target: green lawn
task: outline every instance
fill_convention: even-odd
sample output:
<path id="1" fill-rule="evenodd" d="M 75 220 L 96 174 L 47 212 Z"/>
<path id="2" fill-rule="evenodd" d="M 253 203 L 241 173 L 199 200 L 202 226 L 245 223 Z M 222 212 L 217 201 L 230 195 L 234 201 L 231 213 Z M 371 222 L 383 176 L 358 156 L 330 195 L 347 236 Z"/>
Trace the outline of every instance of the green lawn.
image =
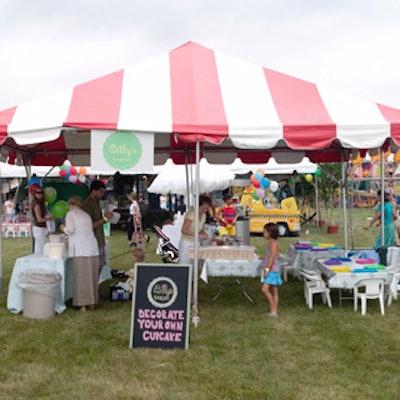
<path id="1" fill-rule="evenodd" d="M 0 367 L 0 399 L 152 399 L 156 400 L 199 399 L 399 399 L 398 376 L 400 369 L 399 301 L 386 308 L 386 316 L 381 316 L 377 302 L 368 302 L 368 314 L 364 317 L 353 311 L 352 302 L 345 302 L 341 309 L 338 305 L 337 294 L 333 293 L 333 309 L 329 309 L 316 295 L 314 310 L 309 310 L 304 303 L 302 283 L 292 280 L 280 287 L 279 319 L 266 318 L 267 305 L 261 295 L 259 279 L 246 279 L 247 289 L 256 301 L 256 305 L 250 304 L 236 285 L 227 285 L 217 302 L 211 302 L 217 288 L 208 288 L 203 282 L 199 282 L 199 312 L 201 319 L 198 328 L 190 327 L 190 350 L 129 349 L 130 318 L 131 306 L 129 302 L 109 302 L 109 281 L 101 285 L 101 305 L 97 310 L 81 313 L 69 307 L 64 313 L 48 320 L 31 320 L 6 311 L 6 294 L 0 295 Z M 29 253 L 30 243 L 28 239 L 10 239 L 3 239 L 4 286 L 6 291 L 15 258 Z M 111 232 L 111 268 L 127 269 L 131 266 L 125 232 Z M 357 247 L 371 248 L 377 230 L 366 232 L 361 229 L 367 217 L 373 215 L 372 210 L 359 210 L 355 239 Z M 307 228 L 308 239 L 343 244 L 343 231 L 338 235 L 327 235 L 326 228 L 318 229 L 311 225 L 303 229 L 303 239 Z M 155 253 L 155 238 L 151 233 L 152 239 L 146 248 L 147 262 L 159 262 L 160 258 Z M 251 240 L 261 254 L 266 241 L 260 236 L 252 236 Z M 282 252 L 298 238 L 281 238 L 280 243 Z"/>

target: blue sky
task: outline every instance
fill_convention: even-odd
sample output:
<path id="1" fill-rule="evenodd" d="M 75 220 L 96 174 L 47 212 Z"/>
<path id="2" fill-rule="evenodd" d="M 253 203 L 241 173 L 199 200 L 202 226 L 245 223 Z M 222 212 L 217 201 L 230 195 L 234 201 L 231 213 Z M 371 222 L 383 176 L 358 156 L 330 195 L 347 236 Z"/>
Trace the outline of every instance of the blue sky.
<path id="1" fill-rule="evenodd" d="M 0 46 L 2 78 L 0 82 L 0 110 L 83 82 L 168 51 L 190 40 L 230 55 L 313 82 L 323 84 L 354 95 L 395 107 L 400 108 L 400 2 L 396 0 L 213 0 L 113 0 L 0 0 Z"/>

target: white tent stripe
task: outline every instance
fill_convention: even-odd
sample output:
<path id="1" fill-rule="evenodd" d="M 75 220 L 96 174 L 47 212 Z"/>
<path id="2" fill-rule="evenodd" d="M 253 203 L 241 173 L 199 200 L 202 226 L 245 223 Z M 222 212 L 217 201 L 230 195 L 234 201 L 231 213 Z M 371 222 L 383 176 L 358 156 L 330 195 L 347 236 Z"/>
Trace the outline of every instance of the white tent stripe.
<path id="1" fill-rule="evenodd" d="M 219 53 L 215 53 L 218 73 L 224 106 L 229 127 L 229 136 L 235 146 L 242 148 L 269 148 L 274 146 L 278 140 L 283 137 L 283 129 L 272 100 L 263 69 L 256 65 Z"/>
<path id="2" fill-rule="evenodd" d="M 118 129 L 129 130 L 134 126 L 136 131 L 147 131 L 170 132 L 172 128 L 171 97 L 170 82 L 170 70 L 168 53 L 149 61 L 126 68 L 124 72 L 120 114 L 118 124 Z"/>
<path id="3" fill-rule="evenodd" d="M 37 134 L 36 130 L 40 130 L 40 139 L 43 141 L 48 141 L 56 139 L 60 133 L 59 129 L 67 118 L 72 95 L 72 89 L 70 89 L 45 97 L 19 105 L 16 110 L 14 117 L 9 127 L 9 131 L 8 136 L 13 137 L 16 142 L 21 145 L 33 143 L 37 140 Z M 17 131 L 17 135 L 12 133 Z"/>
<path id="4" fill-rule="evenodd" d="M 390 125 L 383 116 L 376 104 L 376 103 L 345 94 L 324 86 L 318 86 L 319 93 L 331 117 L 336 124 L 337 136 L 343 146 L 349 148 L 360 147 L 360 140 L 362 140 L 362 145 L 368 148 L 380 147 L 384 142 L 387 137 L 390 137 Z"/>

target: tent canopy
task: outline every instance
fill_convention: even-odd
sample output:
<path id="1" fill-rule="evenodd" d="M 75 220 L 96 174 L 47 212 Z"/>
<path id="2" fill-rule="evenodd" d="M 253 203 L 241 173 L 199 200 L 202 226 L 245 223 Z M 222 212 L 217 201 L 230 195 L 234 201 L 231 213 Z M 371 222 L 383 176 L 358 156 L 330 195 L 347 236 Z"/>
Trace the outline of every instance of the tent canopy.
<path id="1" fill-rule="evenodd" d="M 172 193 L 185 196 L 188 192 L 187 183 L 188 181 L 191 189 L 189 193 L 193 193 L 193 189 L 195 185 L 194 165 L 188 165 L 186 170 L 185 165 L 175 165 L 170 158 L 159 172 L 157 176 L 147 190 L 151 193 L 167 194 Z M 201 159 L 199 165 L 200 169 L 199 174 L 199 187 L 200 193 L 209 192 L 215 190 L 223 190 L 230 186 L 235 175 L 227 165 L 212 165 L 208 163 L 206 159 Z"/>
<path id="2" fill-rule="evenodd" d="M 253 172 L 259 169 L 263 170 L 267 175 L 289 174 L 293 174 L 295 172 L 301 174 L 314 173 L 317 169 L 317 164 L 311 163 L 308 158 L 304 158 L 298 163 L 277 163 L 275 158 L 271 157 L 266 164 L 244 164 L 241 160 L 237 158 L 232 164 L 228 165 L 229 169 L 236 174 L 245 174 L 249 172 Z"/>
<path id="3" fill-rule="evenodd" d="M 194 162 L 195 141 L 201 142 L 201 155 L 211 162 L 230 163 L 237 156 L 245 162 L 265 163 L 272 154 L 296 150 L 313 161 L 338 161 L 350 155 L 344 149 L 369 149 L 391 144 L 400 145 L 400 110 L 357 98 L 220 53 L 191 41 L 160 56 L 76 86 L 68 90 L 13 107 L 0 112 L 0 145 L 8 150 L 9 162 L 13 164 L 16 157 L 30 159 L 32 165 L 60 165 L 67 156 L 74 165 L 89 165 L 91 130 L 124 130 L 130 132 L 155 133 L 155 162 L 159 164 L 171 156 L 176 163 Z"/>

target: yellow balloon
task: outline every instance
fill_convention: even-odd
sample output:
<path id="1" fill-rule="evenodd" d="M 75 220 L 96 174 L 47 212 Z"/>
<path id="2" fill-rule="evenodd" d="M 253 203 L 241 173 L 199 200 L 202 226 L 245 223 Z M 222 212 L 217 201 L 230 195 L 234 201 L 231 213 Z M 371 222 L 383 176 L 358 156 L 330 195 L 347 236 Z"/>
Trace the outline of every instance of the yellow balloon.
<path id="1" fill-rule="evenodd" d="M 313 178 L 314 177 L 310 174 L 306 174 L 305 177 L 306 181 L 308 182 L 312 182 Z"/>

